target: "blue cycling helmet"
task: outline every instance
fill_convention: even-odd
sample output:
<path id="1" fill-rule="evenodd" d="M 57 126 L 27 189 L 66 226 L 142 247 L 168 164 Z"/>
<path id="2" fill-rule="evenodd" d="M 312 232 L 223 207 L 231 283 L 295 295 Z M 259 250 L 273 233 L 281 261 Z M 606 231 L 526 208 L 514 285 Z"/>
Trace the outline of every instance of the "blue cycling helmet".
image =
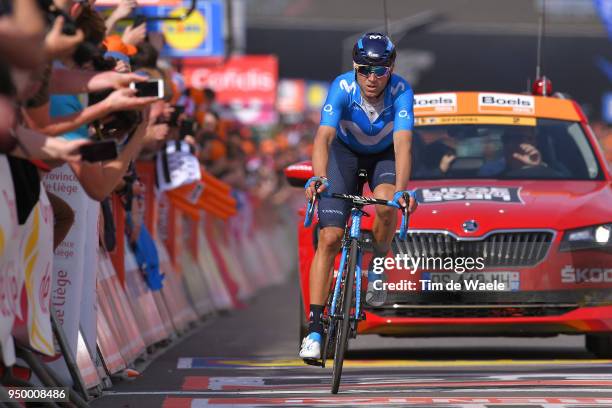
<path id="1" fill-rule="evenodd" d="M 353 50 L 353 59 L 354 63 L 362 65 L 385 66 L 390 67 L 394 63 L 396 56 L 396 49 L 389 37 L 384 34 L 376 32 L 367 32 L 355 43 Z"/>

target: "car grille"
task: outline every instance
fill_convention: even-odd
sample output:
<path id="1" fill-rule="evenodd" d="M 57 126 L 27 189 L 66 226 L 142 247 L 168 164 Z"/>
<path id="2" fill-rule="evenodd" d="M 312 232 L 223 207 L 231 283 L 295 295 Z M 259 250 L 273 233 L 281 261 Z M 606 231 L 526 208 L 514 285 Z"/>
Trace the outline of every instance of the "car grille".
<path id="1" fill-rule="evenodd" d="M 483 318 L 487 317 L 492 318 L 498 317 L 502 318 L 519 317 L 533 317 L 558 316 L 569 312 L 576 309 L 578 305 L 506 305 L 502 306 L 496 305 L 492 306 L 480 305 L 481 306 L 463 307 L 435 307 L 373 308 L 366 308 L 366 310 L 382 317 L 415 318 Z"/>
<path id="2" fill-rule="evenodd" d="M 553 239 L 553 233 L 548 231 L 533 231 L 499 232 L 490 234 L 480 239 L 468 238 L 458 238 L 446 232 L 423 232 L 415 231 L 408 234 L 406 241 L 401 241 L 397 235 L 394 239 L 392 247 L 395 254 L 406 255 L 410 257 L 428 257 L 443 258 L 450 257 L 455 259 L 460 257 L 483 258 L 485 267 L 523 267 L 535 265 L 544 259 Z"/>

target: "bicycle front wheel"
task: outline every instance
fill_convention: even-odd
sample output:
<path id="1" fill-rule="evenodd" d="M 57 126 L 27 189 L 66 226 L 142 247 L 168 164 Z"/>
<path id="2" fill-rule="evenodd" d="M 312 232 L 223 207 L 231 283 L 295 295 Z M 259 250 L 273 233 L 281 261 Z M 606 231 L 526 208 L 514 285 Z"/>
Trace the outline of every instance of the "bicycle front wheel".
<path id="1" fill-rule="evenodd" d="M 356 263 L 358 256 L 358 244 L 356 239 L 352 238 L 348 258 L 348 266 L 346 270 L 346 275 L 344 281 L 344 285 L 342 289 L 343 295 L 342 310 L 342 320 L 336 326 L 336 343 L 333 368 L 332 393 L 336 394 L 339 388 L 342 372 L 344 356 L 348 347 L 348 341 L 350 334 L 350 330 L 351 310 L 353 306 L 353 298 Z"/>

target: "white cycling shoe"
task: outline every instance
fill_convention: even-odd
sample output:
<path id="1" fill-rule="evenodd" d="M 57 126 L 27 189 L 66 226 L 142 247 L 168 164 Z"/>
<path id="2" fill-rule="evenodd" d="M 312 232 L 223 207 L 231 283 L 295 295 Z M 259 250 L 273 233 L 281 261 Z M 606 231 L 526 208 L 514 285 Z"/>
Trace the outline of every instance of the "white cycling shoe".
<path id="1" fill-rule="evenodd" d="M 299 357 L 303 359 L 320 359 L 321 355 L 321 334 L 314 332 L 316 333 L 311 333 L 303 339 L 301 347 L 299 354 Z"/>

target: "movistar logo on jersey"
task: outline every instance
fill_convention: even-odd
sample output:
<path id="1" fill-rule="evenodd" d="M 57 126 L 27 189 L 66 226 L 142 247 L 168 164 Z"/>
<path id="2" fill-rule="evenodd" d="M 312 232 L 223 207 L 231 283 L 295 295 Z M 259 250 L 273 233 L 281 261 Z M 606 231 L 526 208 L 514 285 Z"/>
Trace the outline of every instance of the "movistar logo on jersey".
<path id="1" fill-rule="evenodd" d="M 397 92 L 402 92 L 406 90 L 406 87 L 404 83 L 402 82 L 398 82 L 395 86 L 391 87 L 391 92 L 392 96 L 395 96 L 399 93 Z"/>
<path id="2" fill-rule="evenodd" d="M 354 94 L 357 88 L 355 81 L 352 81 L 350 85 L 349 85 L 347 80 L 345 79 L 344 79 L 340 81 L 340 88 L 350 94 Z"/>

